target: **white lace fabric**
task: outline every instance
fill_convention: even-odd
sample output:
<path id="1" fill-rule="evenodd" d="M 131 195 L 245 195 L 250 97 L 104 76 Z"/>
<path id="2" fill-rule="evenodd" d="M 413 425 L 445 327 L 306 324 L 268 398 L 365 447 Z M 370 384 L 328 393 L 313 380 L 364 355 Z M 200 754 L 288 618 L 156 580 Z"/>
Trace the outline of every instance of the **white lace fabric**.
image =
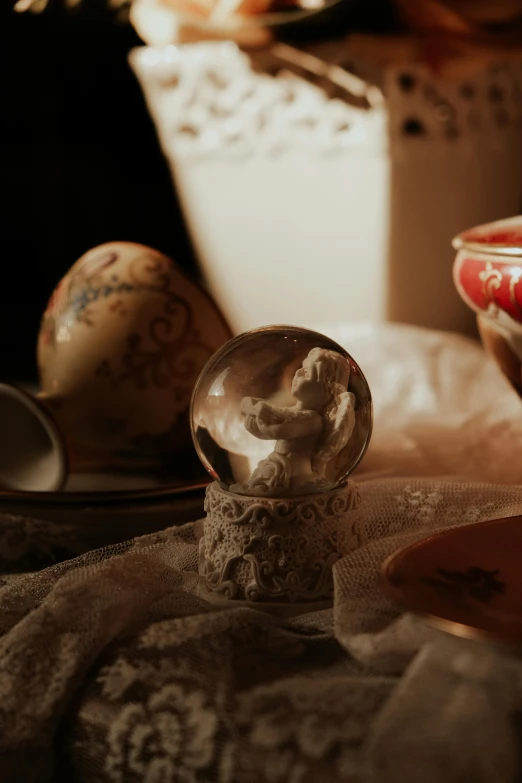
<path id="1" fill-rule="evenodd" d="M 518 755 L 522 701 L 522 663 L 502 650 L 446 637 L 394 605 L 383 592 L 379 568 L 389 553 L 438 530 L 522 512 L 522 404 L 480 346 L 462 337 L 398 326 L 333 328 L 326 325 L 321 329 L 343 344 L 363 367 L 375 397 L 374 439 L 357 475 L 369 542 L 336 564 L 334 609 L 282 620 L 253 609 L 214 607 L 197 596 L 197 546 L 192 523 L 68 559 L 63 528 L 8 516 L 0 520 L 0 781 L 84 781 L 88 783 L 315 783 L 345 781 L 352 783 L 520 781 Z"/>

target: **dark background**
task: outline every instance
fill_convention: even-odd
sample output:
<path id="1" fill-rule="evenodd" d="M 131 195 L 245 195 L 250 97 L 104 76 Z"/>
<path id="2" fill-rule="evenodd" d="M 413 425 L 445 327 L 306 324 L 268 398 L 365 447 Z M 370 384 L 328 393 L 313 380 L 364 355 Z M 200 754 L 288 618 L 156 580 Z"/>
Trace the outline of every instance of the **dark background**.
<path id="1" fill-rule="evenodd" d="M 173 257 L 184 270 L 196 276 L 195 259 L 166 166 L 137 81 L 127 63 L 128 51 L 142 43 L 130 25 L 119 21 L 106 0 L 84 0 L 76 9 L 66 10 L 60 0 L 51 0 L 44 13 L 13 13 L 14 0 L 0 0 L 0 167 L 3 198 L 0 210 L 1 260 L 0 309 L 0 380 L 35 381 L 36 377 L 35 345 L 41 315 L 55 285 L 80 255 L 100 243 L 117 240 L 134 241 L 152 246 Z M 341 35 L 351 29 L 391 30 L 397 22 L 390 0 L 345 0 L 332 8 L 297 25 L 284 25 L 282 37 L 294 43 Z"/>
<path id="2" fill-rule="evenodd" d="M 10 2 L 0 2 L 1 99 L 0 104 L 0 167 L 3 196 L 0 209 L 1 251 L 0 319 L 1 380 L 33 381 L 36 377 L 35 347 L 40 318 L 53 288 L 72 263 L 89 248 L 107 241 L 123 239 L 151 245 L 173 257 L 185 270 L 195 273 L 194 258 L 168 173 L 138 84 L 126 61 L 129 49 L 141 44 L 130 25 L 115 22 L 115 13 L 106 10 L 106 3 L 89 2 L 71 12 L 52 5 L 42 14 L 14 14 Z"/>

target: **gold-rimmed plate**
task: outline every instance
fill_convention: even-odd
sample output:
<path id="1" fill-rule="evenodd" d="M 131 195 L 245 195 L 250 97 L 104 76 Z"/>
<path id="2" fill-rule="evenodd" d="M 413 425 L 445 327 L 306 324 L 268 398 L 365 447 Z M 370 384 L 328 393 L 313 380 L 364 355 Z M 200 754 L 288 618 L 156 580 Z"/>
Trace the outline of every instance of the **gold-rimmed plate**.
<path id="1" fill-rule="evenodd" d="M 104 483 L 100 475 L 80 474 L 75 476 L 67 489 L 56 492 L 0 492 L 0 523 L 12 524 L 16 519 L 20 520 L 22 537 L 28 533 L 48 549 L 66 551 L 68 557 L 84 553 L 89 550 L 116 544 L 200 519 L 204 516 L 204 494 L 208 481 L 203 479 L 185 480 L 154 480 L 139 476 L 116 477 L 117 483 L 110 484 L 111 474 L 103 475 Z M 98 489 L 88 489 L 94 478 Z M 99 488 L 105 483 L 106 489 Z"/>
<path id="2" fill-rule="evenodd" d="M 134 501 L 175 499 L 190 494 L 203 492 L 210 481 L 201 476 L 191 479 L 178 479 L 171 477 L 160 478 L 141 474 L 79 473 L 70 476 L 63 490 L 41 492 L 0 490 L 0 504 L 9 503 L 56 505 L 123 503 Z"/>
<path id="3" fill-rule="evenodd" d="M 422 616 L 431 624 L 454 635 L 520 646 L 522 642 L 522 515 L 454 528 L 418 542 L 393 555 L 385 561 L 382 571 L 386 591 L 395 601 L 406 609 Z"/>

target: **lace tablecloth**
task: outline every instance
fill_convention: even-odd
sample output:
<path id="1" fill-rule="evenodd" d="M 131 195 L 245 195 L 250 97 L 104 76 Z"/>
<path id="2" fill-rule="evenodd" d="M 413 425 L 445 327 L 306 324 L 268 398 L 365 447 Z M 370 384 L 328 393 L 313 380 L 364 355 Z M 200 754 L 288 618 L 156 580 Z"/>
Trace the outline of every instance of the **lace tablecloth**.
<path id="1" fill-rule="evenodd" d="M 522 779 L 517 749 L 521 739 L 522 662 L 502 650 L 446 637 L 392 605 L 382 592 L 378 569 L 387 554 L 436 530 L 522 512 L 522 404 L 481 348 L 465 338 L 398 326 L 322 328 L 345 345 L 364 368 L 375 397 L 376 416 L 373 443 L 358 473 L 369 544 L 335 564 L 335 597 L 333 609 L 282 620 L 248 608 L 218 608 L 197 597 L 197 551 L 192 523 L 70 559 L 48 530 L 43 540 L 36 521 L 3 516 L 0 522 L 0 780 L 24 783 L 48 780 L 93 783 L 266 783 L 307 783 L 508 782 Z"/>

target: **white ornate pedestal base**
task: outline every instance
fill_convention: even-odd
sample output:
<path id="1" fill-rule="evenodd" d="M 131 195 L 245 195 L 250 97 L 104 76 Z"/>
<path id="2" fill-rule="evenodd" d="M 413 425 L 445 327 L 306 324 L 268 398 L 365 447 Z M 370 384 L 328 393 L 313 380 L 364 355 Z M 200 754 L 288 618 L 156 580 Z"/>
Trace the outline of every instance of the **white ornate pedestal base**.
<path id="1" fill-rule="evenodd" d="M 261 608 L 271 605 L 292 604 L 311 609 L 327 606 L 333 594 L 332 566 L 337 560 L 362 545 L 365 540 L 363 524 L 359 513 L 360 497 L 356 484 L 351 480 L 341 488 L 324 493 L 285 499 L 245 496 L 226 491 L 216 481 L 208 487 L 205 504 L 207 515 L 200 544 L 199 572 L 204 577 L 208 594 L 215 599 L 231 599 L 256 603 Z"/>

